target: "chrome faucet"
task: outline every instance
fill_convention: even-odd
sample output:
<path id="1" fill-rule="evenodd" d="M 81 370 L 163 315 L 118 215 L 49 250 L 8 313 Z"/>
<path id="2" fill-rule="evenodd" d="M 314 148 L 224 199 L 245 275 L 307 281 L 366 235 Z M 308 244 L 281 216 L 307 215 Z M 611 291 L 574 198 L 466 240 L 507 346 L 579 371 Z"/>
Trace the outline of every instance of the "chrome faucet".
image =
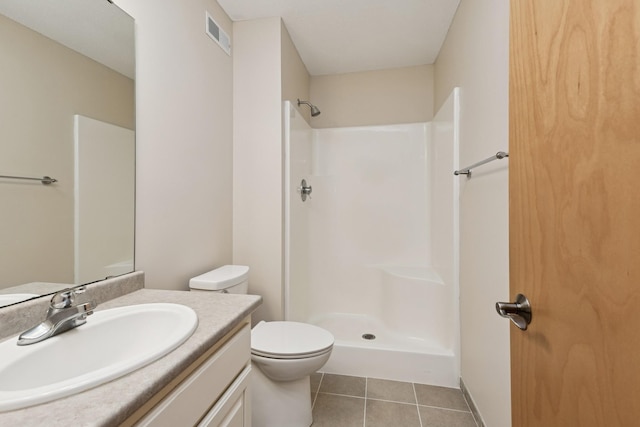
<path id="1" fill-rule="evenodd" d="M 24 332 L 19 336 L 17 344 L 22 346 L 37 343 L 86 323 L 87 316 L 92 314 L 96 305 L 93 301 L 85 302 L 80 304 L 76 303 L 76 297 L 85 292 L 86 288 L 83 286 L 79 287 L 65 289 L 57 293 L 52 297 L 46 318 L 43 322 Z"/>

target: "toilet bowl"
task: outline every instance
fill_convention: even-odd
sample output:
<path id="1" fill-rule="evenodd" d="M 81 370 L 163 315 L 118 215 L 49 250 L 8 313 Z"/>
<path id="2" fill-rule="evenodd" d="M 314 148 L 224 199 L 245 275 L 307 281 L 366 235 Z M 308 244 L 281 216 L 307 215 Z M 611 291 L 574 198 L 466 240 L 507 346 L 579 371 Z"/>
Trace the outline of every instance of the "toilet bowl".
<path id="1" fill-rule="evenodd" d="M 310 392 L 310 375 L 322 367 L 330 357 L 334 341 L 333 335 L 327 331 L 316 326 L 297 322 L 283 321 L 266 322 L 262 321 L 252 329 L 251 361 L 258 368 L 253 378 L 252 427 L 309 427 L 312 423 L 312 412 Z"/>
<path id="2" fill-rule="evenodd" d="M 252 411 L 252 427 L 309 427 L 312 423 L 310 383 L 310 375 L 320 369 L 329 359 L 335 339 L 331 333 L 319 327 L 303 323 L 287 321 L 262 321 L 253 327 L 251 334 L 251 358 L 253 366 L 251 385 Z M 210 291 L 228 293 L 247 293 L 249 267 L 227 265 L 191 279 L 189 284 L 191 291 Z"/>

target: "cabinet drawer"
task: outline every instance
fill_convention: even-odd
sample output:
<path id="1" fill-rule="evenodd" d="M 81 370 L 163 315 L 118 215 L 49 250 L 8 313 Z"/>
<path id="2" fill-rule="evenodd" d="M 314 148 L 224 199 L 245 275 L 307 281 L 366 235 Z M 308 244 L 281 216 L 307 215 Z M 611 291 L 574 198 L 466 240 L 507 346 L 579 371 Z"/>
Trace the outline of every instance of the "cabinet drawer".
<path id="1" fill-rule="evenodd" d="M 250 326 L 246 325 L 222 347 L 199 367 L 166 397 L 136 425 L 141 426 L 168 427 L 196 425 L 199 421 L 222 395 L 242 370 L 250 363 Z"/>

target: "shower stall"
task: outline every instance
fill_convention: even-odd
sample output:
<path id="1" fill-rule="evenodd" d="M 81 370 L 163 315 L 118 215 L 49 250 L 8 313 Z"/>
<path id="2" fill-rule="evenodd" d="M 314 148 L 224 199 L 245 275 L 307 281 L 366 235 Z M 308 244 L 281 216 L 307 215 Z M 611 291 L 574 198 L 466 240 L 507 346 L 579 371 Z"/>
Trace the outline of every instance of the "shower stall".
<path id="1" fill-rule="evenodd" d="M 325 372 L 414 382 L 453 387 L 459 387 L 458 236 L 458 180 L 452 173 L 457 169 L 458 112 L 456 88 L 431 122 L 425 123 L 326 129 L 312 129 L 288 101 L 284 103 L 285 171 L 285 315 L 287 319 L 315 324 L 332 332 L 336 340 L 331 358 L 324 368 Z"/>

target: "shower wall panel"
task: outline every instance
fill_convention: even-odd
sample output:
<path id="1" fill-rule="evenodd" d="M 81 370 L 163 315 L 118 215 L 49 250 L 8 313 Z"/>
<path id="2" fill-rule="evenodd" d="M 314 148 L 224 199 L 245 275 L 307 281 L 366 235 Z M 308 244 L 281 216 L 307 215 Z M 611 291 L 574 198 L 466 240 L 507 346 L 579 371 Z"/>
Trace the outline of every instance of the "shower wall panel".
<path id="1" fill-rule="evenodd" d="M 308 238 L 310 297 L 310 316 L 333 312 L 357 313 L 378 316 L 382 313 L 384 304 L 380 265 L 430 266 L 429 221 L 429 205 L 427 143 L 429 124 L 415 124 L 327 129 L 314 129 L 312 174 L 313 198 L 309 206 Z"/>

